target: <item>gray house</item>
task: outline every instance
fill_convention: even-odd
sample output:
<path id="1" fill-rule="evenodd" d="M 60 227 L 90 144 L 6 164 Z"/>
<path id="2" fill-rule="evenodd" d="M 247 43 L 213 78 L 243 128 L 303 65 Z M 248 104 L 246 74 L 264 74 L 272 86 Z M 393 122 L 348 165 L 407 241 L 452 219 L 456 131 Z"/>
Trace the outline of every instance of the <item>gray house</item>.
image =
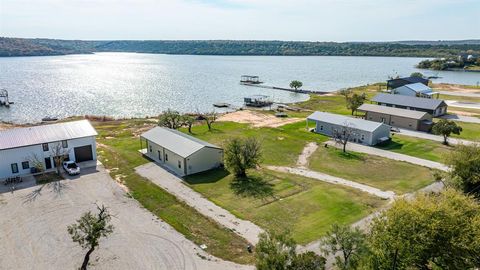
<path id="1" fill-rule="evenodd" d="M 419 111 L 426 112 L 430 114 L 435 117 L 443 115 L 447 113 L 447 104 L 443 100 L 423 98 L 410 96 L 379 93 L 371 101 L 376 103 L 379 105 L 398 108 Z"/>
<path id="2" fill-rule="evenodd" d="M 390 136 L 390 126 L 385 124 L 357 118 L 353 118 L 341 115 L 317 111 L 307 117 L 307 128 L 309 120 L 315 122 L 315 127 L 314 132 L 326 135 L 331 137 L 335 136 L 335 132 L 340 132 L 347 127 L 352 130 L 353 135 L 349 140 L 353 142 L 368 145 L 374 145 L 389 140 Z"/>
<path id="3" fill-rule="evenodd" d="M 142 150 L 143 154 L 158 163 L 166 167 L 178 175 L 183 176 L 201 172 L 219 167 L 223 162 L 223 149 L 219 147 L 188 135 L 176 130 L 160 127 L 156 127 L 140 135 L 141 143 L 146 142 L 146 148 Z"/>
<path id="4" fill-rule="evenodd" d="M 394 94 L 405 95 L 409 96 L 427 98 L 431 98 L 439 94 L 438 92 L 434 92 L 431 88 L 421 83 L 412 83 L 414 84 L 409 84 L 393 89 L 392 92 Z"/>
<path id="5" fill-rule="evenodd" d="M 425 112 L 390 107 L 371 104 L 363 104 L 357 110 L 361 112 L 365 112 L 365 118 L 366 120 L 384 123 L 396 127 L 414 130 L 424 131 L 429 132 L 433 124 L 431 115 Z"/>

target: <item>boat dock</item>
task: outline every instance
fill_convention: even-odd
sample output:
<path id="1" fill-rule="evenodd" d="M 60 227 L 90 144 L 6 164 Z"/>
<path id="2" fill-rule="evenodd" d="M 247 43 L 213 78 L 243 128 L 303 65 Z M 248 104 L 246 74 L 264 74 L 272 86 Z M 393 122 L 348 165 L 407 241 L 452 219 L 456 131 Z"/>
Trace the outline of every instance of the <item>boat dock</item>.
<path id="1" fill-rule="evenodd" d="M 302 89 L 294 90 L 296 89 L 287 88 L 272 86 L 257 84 L 248 83 L 244 82 L 239 83 L 242 85 L 253 87 L 263 88 L 279 90 L 291 92 L 295 93 L 308 94 L 318 94 L 322 95 L 323 94 L 327 94 L 331 92 L 320 91 L 318 91 Z"/>
<path id="2" fill-rule="evenodd" d="M 9 107 L 11 103 L 12 104 L 14 103 L 9 101 L 8 91 L 5 89 L 0 89 L 0 106 L 2 106 Z"/>

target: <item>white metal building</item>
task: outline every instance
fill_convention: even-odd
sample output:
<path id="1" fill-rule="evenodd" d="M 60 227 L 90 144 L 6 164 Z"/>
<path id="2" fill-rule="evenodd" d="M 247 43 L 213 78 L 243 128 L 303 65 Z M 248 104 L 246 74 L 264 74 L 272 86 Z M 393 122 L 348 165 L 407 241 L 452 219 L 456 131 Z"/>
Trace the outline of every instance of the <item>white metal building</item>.
<path id="1" fill-rule="evenodd" d="M 374 145 L 389 140 L 391 127 L 385 124 L 356 118 L 353 118 L 341 115 L 317 111 L 307 117 L 307 128 L 308 126 L 308 121 L 314 121 L 316 124 L 314 131 L 318 133 L 333 137 L 336 132 L 341 132 L 344 127 L 347 126 L 352 130 L 352 135 L 350 141 L 366 145 Z"/>
<path id="2" fill-rule="evenodd" d="M 415 83 L 411 84 L 407 84 L 397 88 L 393 89 L 392 92 L 394 94 L 410 96 L 417 97 L 428 98 L 432 98 L 435 94 L 439 94 L 438 92 L 434 92 L 431 88 L 421 83 Z"/>
<path id="3" fill-rule="evenodd" d="M 149 158 L 173 171 L 178 175 L 183 176 L 201 172 L 219 167 L 223 162 L 223 149 L 217 146 L 190 136 L 179 131 L 162 127 L 155 127 L 141 135 L 141 144 L 144 139 L 147 148 L 142 151 Z"/>
<path id="4" fill-rule="evenodd" d="M 25 175 L 32 173 L 33 163 L 42 163 L 45 171 L 54 170 L 55 164 L 53 157 L 58 153 L 65 155 L 65 160 L 72 160 L 78 162 L 96 160 L 96 147 L 95 136 L 98 134 L 88 120 L 77 121 L 21 128 L 17 128 L 0 131 L 0 178 Z"/>

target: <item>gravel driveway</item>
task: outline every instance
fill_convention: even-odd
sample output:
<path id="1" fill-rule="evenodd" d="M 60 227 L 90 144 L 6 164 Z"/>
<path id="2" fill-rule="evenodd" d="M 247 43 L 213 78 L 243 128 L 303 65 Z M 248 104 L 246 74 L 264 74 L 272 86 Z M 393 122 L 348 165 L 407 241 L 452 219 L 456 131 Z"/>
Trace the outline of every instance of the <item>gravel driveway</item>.
<path id="1" fill-rule="evenodd" d="M 81 176 L 74 179 L 61 181 L 61 191 L 54 191 L 51 186 L 44 186 L 40 193 L 35 199 L 29 200 L 31 193 L 42 186 L 36 186 L 6 193 L 0 194 L 0 269 L 77 269 L 81 263 L 85 252 L 75 243 L 71 241 L 66 229 L 67 225 L 71 224 L 87 210 L 95 210 L 95 202 L 106 205 L 114 216 L 111 221 L 115 227 L 114 232 L 109 238 L 101 240 L 99 249 L 94 251 L 91 258 L 91 269 L 232 269 L 253 269 L 253 267 L 238 265 L 220 260 L 207 254 L 182 235 L 141 207 L 134 199 L 128 198 L 126 194 L 110 177 L 101 166 L 97 170 L 91 169 L 90 173 L 83 171 Z M 207 257 L 203 260 L 198 254 Z"/>

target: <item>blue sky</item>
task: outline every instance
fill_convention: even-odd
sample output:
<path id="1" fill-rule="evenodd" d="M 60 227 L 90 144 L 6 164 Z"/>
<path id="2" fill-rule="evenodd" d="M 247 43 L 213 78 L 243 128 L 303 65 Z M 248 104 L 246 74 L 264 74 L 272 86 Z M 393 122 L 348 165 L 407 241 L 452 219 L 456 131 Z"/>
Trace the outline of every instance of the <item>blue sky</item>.
<path id="1" fill-rule="evenodd" d="M 480 39 L 480 0 L 243 0 L 52 0 L 0 0 L 0 36 L 19 37 L 38 37 L 72 39 L 233 39 L 278 40 L 342 41 L 366 41 L 417 40 Z"/>

